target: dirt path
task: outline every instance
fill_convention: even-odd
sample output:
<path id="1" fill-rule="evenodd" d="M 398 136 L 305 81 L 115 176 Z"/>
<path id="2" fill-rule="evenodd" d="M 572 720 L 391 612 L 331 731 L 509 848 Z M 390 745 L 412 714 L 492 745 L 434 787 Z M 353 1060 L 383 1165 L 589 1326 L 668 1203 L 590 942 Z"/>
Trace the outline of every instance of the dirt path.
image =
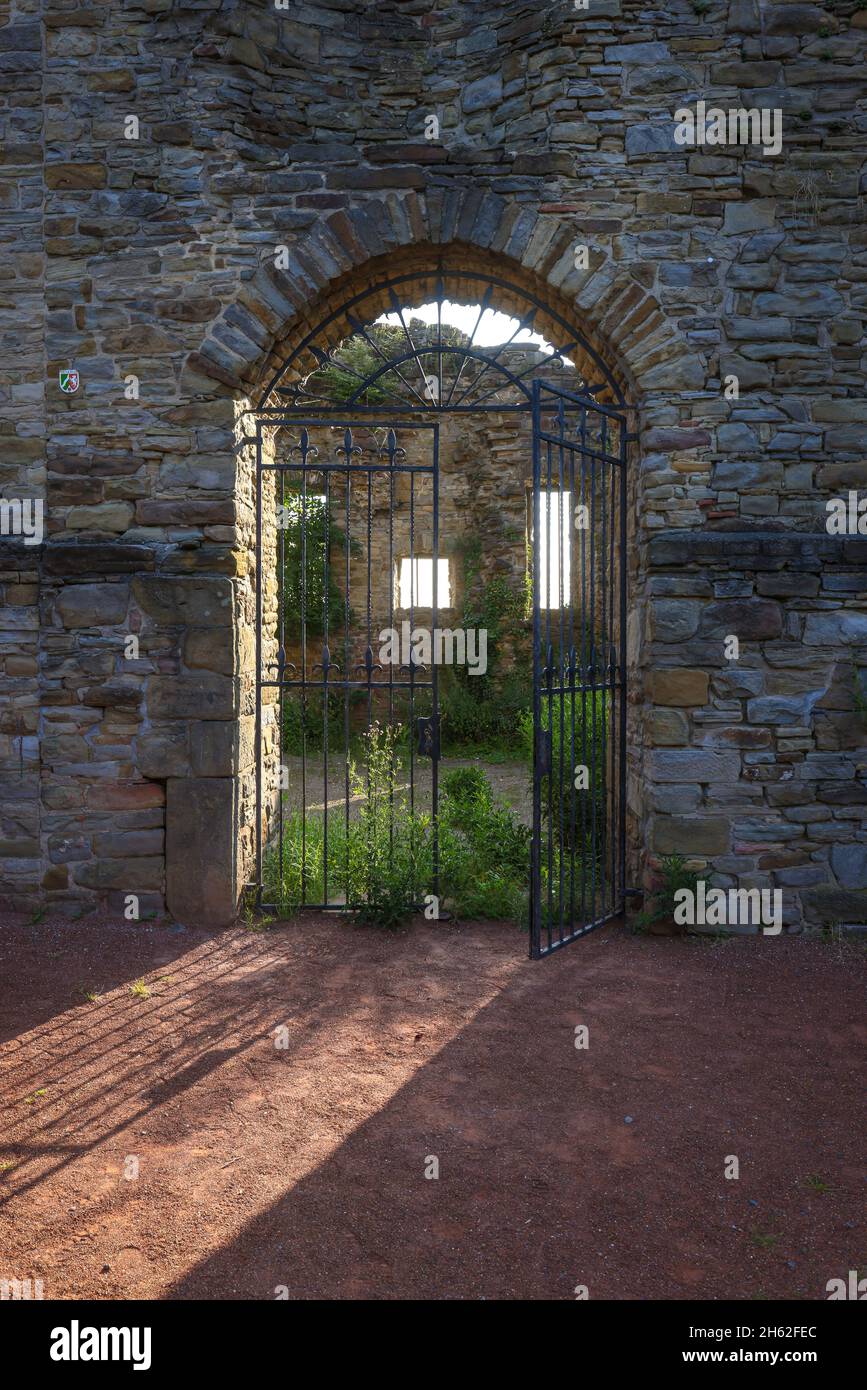
<path id="1" fill-rule="evenodd" d="M 440 785 L 450 770 L 462 767 L 480 767 L 485 773 L 497 799 L 513 808 L 519 820 L 528 825 L 532 825 L 532 795 L 531 770 L 525 762 L 490 763 L 467 758 L 443 757 L 439 764 Z M 325 782 L 322 753 L 310 755 L 307 761 L 304 786 L 308 813 L 323 811 Z M 328 757 L 328 810 L 342 810 L 346 802 L 346 759 Z M 302 796 L 302 759 L 294 756 L 285 756 L 283 762 L 287 770 L 287 789 L 284 796 L 284 809 L 287 814 L 300 809 L 304 802 Z M 428 759 L 418 758 L 414 764 L 414 778 L 417 807 L 429 810 L 431 790 L 431 765 Z M 350 795 L 350 820 L 357 817 L 364 798 Z M 409 780 L 400 784 L 408 792 Z"/>
<path id="2" fill-rule="evenodd" d="M 863 948 L 779 939 L 738 939 L 725 944 L 640 938 L 610 927 L 539 965 L 525 960 L 525 938 L 512 927 L 417 924 L 391 937 L 329 918 L 253 933 L 240 928 L 217 935 L 96 921 L 0 928 L 0 1105 L 0 1278 L 42 1278 L 46 1297 L 272 1298 L 280 1285 L 294 1298 L 571 1298 L 582 1283 L 593 1298 L 824 1298 L 827 1280 L 867 1266 L 860 1100 L 865 1038 Z M 577 1024 L 590 1025 L 589 1050 L 573 1046 Z M 740 1159 L 740 1180 L 723 1177 L 727 1155 Z M 431 1155 L 439 1160 L 439 1179 L 424 1178 Z M 104 989 L 92 1003 L 78 991 Z"/>

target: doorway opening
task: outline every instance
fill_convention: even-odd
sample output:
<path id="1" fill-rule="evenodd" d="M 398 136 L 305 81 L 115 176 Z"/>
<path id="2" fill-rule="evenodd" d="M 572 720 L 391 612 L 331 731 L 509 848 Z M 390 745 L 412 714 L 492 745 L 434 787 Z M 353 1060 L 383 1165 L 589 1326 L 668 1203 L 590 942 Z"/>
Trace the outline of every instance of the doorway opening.
<path id="1" fill-rule="evenodd" d="M 500 917 L 527 921 L 531 956 L 547 955 L 622 911 L 625 890 L 627 405 L 612 372 L 566 318 L 518 284 L 439 263 L 434 269 L 378 279 L 313 322 L 270 382 L 256 415 L 256 826 L 258 902 L 270 910 L 350 910 L 385 923 L 419 909 L 427 916 Z"/>

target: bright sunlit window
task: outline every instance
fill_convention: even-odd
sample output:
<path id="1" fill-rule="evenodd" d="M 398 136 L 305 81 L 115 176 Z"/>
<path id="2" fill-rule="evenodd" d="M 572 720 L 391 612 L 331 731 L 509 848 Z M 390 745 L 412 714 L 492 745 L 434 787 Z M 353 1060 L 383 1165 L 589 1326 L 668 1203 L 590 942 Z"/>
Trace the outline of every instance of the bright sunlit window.
<path id="1" fill-rule="evenodd" d="M 421 557 L 412 558 L 406 557 L 400 560 L 398 581 L 399 607 L 403 609 L 418 608 L 429 608 L 433 606 L 433 559 Z M 440 557 L 437 572 L 438 581 L 437 604 L 438 608 L 449 608 L 450 602 L 449 561 Z"/>
<path id="2" fill-rule="evenodd" d="M 571 591 L 571 535 L 569 523 L 571 509 L 569 492 L 541 491 L 540 496 L 540 606 L 545 609 L 568 607 Z"/>

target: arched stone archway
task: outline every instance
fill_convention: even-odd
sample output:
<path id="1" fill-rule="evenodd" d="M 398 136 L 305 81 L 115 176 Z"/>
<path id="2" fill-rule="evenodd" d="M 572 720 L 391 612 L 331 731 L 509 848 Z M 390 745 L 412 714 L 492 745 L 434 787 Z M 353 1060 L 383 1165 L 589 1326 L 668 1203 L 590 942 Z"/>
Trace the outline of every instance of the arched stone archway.
<path id="1" fill-rule="evenodd" d="M 471 223 L 455 209 L 455 224 L 476 240 L 436 242 L 429 235 L 437 229 L 421 224 L 428 236 L 364 258 L 364 250 L 378 250 L 381 241 L 370 236 L 371 216 L 342 217 L 295 250 L 285 272 L 261 267 L 185 366 L 185 381 L 203 388 L 207 377 L 215 411 L 227 419 L 231 410 L 236 442 L 236 540 L 242 572 L 233 577 L 232 627 L 224 634 L 227 664 L 236 683 L 237 716 L 226 729 L 210 720 L 198 739 L 230 749 L 231 767 L 215 761 L 229 775 L 170 778 L 167 784 L 166 873 L 168 908 L 183 919 L 220 923 L 234 918 L 240 893 L 251 878 L 255 856 L 254 673 L 255 625 L 255 566 L 254 449 L 250 440 L 257 407 L 275 399 L 266 390 L 292 351 L 317 325 L 326 324 L 331 346 L 351 332 L 343 306 L 388 275 L 412 274 L 431 284 L 451 267 L 477 272 L 478 294 L 494 275 L 537 297 L 541 307 L 534 327 L 556 340 L 564 338 L 562 322 L 572 325 L 588 347 L 572 354 L 586 381 L 608 373 L 630 410 L 633 428 L 638 429 L 642 374 L 659 374 L 660 361 L 669 377 L 695 378 L 695 362 L 659 335 L 665 318 L 641 286 L 600 284 L 599 320 L 582 305 L 594 273 L 574 271 L 574 232 L 555 218 L 529 218 L 516 207 L 513 217 L 496 202 L 502 225 L 495 246 L 484 246 L 486 221 L 477 202 Z M 635 679 L 630 714 L 630 877 L 638 877 L 641 828 L 646 812 L 643 795 L 640 679 Z M 629 474 L 630 667 L 637 678 L 640 666 L 640 635 L 643 629 L 636 467 Z M 501 289 L 490 306 L 507 313 L 516 309 L 516 297 Z M 410 208 L 402 207 L 400 217 L 392 206 L 396 227 L 411 228 Z M 330 278 L 323 277 L 324 247 L 330 248 Z M 220 856 L 214 854 L 215 830 L 219 825 Z M 310 302 L 298 303 L 300 288 L 310 293 Z M 202 873 L 189 874 L 190 863 L 202 865 Z M 615 337 L 624 348 L 622 358 L 614 344 Z M 280 308 L 291 318 L 279 320 Z"/>
<path id="2" fill-rule="evenodd" d="M 455 189 L 450 197 L 447 218 L 432 195 L 410 194 L 343 210 L 326 218 L 290 248 L 285 269 L 274 269 L 273 254 L 250 276 L 187 363 L 181 380 L 197 394 L 218 393 L 217 383 L 231 391 L 255 392 L 285 357 L 286 344 L 312 328 L 314 317 L 346 302 L 384 266 L 435 273 L 438 261 L 452 259 L 464 269 L 478 269 L 480 283 L 499 268 L 581 324 L 591 345 L 622 379 L 630 399 L 656 391 L 700 391 L 707 373 L 633 266 L 625 265 L 618 272 L 604 236 L 595 236 L 587 270 L 575 267 L 576 229 L 573 221 L 469 188 Z M 335 342 L 347 334 L 346 324 L 334 323 Z"/>

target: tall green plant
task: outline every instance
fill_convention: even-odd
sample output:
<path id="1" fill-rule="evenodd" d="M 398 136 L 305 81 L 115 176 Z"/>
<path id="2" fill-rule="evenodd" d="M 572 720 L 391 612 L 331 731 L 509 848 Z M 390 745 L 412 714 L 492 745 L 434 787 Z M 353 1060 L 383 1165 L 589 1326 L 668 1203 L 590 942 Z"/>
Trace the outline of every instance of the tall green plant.
<path id="1" fill-rule="evenodd" d="M 374 725 L 366 737 L 363 758 L 349 765 L 352 795 L 363 799 L 360 815 L 348 825 L 340 814 L 329 816 L 327 841 L 323 816 L 291 816 L 286 820 L 282 847 L 274 845 L 265 858 L 265 882 L 269 894 L 283 911 L 326 899 L 326 874 L 330 900 L 340 897 L 365 922 L 390 927 L 398 924 L 433 891 L 434 827 L 430 816 L 409 810 L 399 757 L 398 732 Z M 497 803 L 485 775 L 474 769 L 457 769 L 444 778 L 438 821 L 439 898 L 443 907 L 459 917 L 522 920 L 526 914 L 530 833 L 509 808 Z"/>
<path id="2" fill-rule="evenodd" d="M 551 773 L 544 776 L 541 783 L 542 820 L 550 821 L 558 844 L 562 835 L 564 846 L 583 848 L 586 854 L 601 854 L 605 838 L 608 761 L 612 734 L 609 719 L 610 697 L 606 691 L 587 691 L 542 698 L 541 726 L 550 736 Z M 532 761 L 534 732 L 532 709 L 525 709 L 519 722 L 525 756 Z M 587 768 L 587 787 L 575 786 L 578 767 Z"/>
<path id="3" fill-rule="evenodd" d="M 487 635 L 487 669 L 484 675 L 470 674 L 467 668 L 455 667 L 442 674 L 440 702 L 444 747 L 452 753 L 471 748 L 476 755 L 482 750 L 520 751 L 520 740 L 517 731 L 520 712 L 528 701 L 531 687 L 528 637 L 524 629 L 525 596 L 499 575 L 485 581 L 482 575 L 482 549 L 479 537 L 473 537 L 462 546 L 464 573 L 464 601 L 461 621 L 464 629 L 485 630 Z M 502 655 L 507 642 L 517 654 L 515 670 L 503 672 Z"/>
<path id="4" fill-rule="evenodd" d="M 281 515 L 282 549 L 282 605 L 285 638 L 289 643 L 299 641 L 302 633 L 302 604 L 306 619 L 307 636 L 323 636 L 327 624 L 329 633 L 342 632 L 346 619 L 345 593 L 335 580 L 333 556 L 346 550 L 346 535 L 326 513 L 325 496 L 292 492 L 283 500 Z M 351 549 L 358 550 L 356 541 Z"/>

